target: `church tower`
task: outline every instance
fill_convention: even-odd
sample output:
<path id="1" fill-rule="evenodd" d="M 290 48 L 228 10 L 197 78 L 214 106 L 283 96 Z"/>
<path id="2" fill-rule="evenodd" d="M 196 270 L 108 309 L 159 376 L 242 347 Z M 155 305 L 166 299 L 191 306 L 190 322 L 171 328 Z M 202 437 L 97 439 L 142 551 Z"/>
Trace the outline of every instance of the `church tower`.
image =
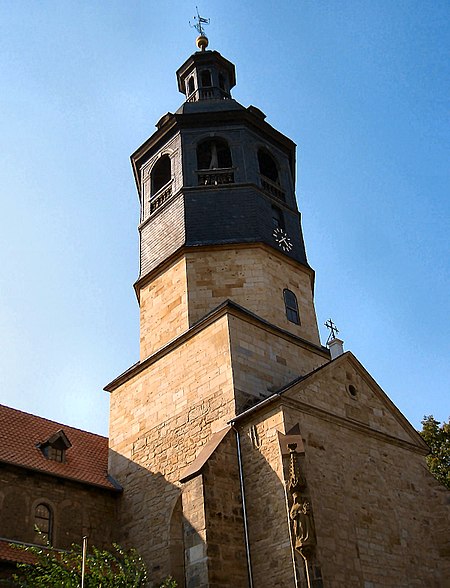
<path id="1" fill-rule="evenodd" d="M 354 579 L 329 586 L 361 586 L 367 576 L 354 564 L 357 548 L 343 536 L 344 521 L 329 520 L 337 485 L 347 464 L 340 453 L 345 447 L 354 452 L 364 431 L 374 443 L 396 438 L 395 447 L 410 448 L 421 461 L 426 449 L 416 433 L 350 353 L 331 359 L 329 350 L 320 343 L 313 298 L 314 273 L 307 261 L 295 191 L 295 143 L 271 126 L 257 107 L 244 107 L 231 97 L 236 81 L 235 66 L 216 51 L 207 50 L 207 39 L 200 35 L 197 50 L 177 70 L 177 82 L 185 101 L 175 113 L 167 113 L 157 122 L 154 134 L 130 156 L 140 202 L 140 272 L 135 288 L 140 310 L 140 360 L 104 388 L 111 393 L 109 473 L 123 486 L 119 526 L 122 544 L 136 547 L 148 564 L 154 586 L 171 574 L 180 588 L 273 587 L 321 588 L 325 576 L 352 565 Z M 378 450 L 368 445 L 367 454 L 372 459 Z M 394 462 L 405 464 L 406 460 L 390 456 Z M 352 518 L 350 534 L 358 525 Z M 361 494 L 367 496 L 368 481 Z"/>

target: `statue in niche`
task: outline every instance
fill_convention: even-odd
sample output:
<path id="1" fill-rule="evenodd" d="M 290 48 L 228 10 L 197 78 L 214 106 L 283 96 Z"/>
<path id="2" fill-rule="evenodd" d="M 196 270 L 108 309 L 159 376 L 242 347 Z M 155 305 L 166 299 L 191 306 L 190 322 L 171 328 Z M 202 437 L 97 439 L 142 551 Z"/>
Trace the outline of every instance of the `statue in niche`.
<path id="1" fill-rule="evenodd" d="M 313 519 L 310 504 L 306 497 L 303 493 L 306 488 L 306 481 L 301 472 L 298 461 L 297 444 L 293 443 L 288 445 L 290 453 L 290 458 L 288 488 L 292 497 L 292 505 L 289 513 L 293 528 L 294 548 L 305 558 L 312 552 L 316 543 L 316 539 Z"/>
<path id="2" fill-rule="evenodd" d="M 293 502 L 290 512 L 290 517 L 293 522 L 294 542 L 295 549 L 301 553 L 304 556 L 313 549 L 316 543 L 315 533 L 313 520 L 309 502 L 301 497 L 298 491 L 292 492 Z"/>

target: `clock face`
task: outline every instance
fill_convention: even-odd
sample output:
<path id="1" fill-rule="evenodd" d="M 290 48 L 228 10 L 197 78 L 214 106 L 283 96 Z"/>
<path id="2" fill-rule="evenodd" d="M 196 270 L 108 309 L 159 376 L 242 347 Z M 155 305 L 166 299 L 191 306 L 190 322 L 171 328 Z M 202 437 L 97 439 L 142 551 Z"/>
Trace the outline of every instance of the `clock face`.
<path id="1" fill-rule="evenodd" d="M 279 227 L 274 229 L 273 234 L 274 240 L 283 251 L 287 252 L 292 250 L 293 246 L 292 242 L 288 236 L 285 230 Z"/>

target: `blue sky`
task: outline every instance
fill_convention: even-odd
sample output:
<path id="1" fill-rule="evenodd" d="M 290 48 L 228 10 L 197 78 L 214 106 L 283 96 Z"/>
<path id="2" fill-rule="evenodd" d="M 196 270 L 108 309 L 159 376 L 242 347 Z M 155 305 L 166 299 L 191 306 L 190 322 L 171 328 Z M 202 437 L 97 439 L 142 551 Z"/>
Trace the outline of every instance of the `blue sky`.
<path id="1" fill-rule="evenodd" d="M 268 122 L 297 142 L 297 191 L 309 261 L 316 271 L 316 309 L 321 326 L 330 316 L 338 326 L 347 350 L 352 351 L 416 428 L 425 413 L 442 420 L 449 418 L 450 344 L 447 322 L 450 312 L 449 95 L 450 3 L 438 0 L 308 0 L 283 3 L 210 0 L 198 5 L 201 13 L 212 18 L 208 31 L 211 46 L 237 65 L 237 83 L 233 96 L 244 105 L 254 104 L 266 113 Z M 0 403 L 106 435 L 109 397 L 101 388 L 138 359 L 138 307 L 132 286 L 138 271 L 138 201 L 128 157 L 153 131 L 155 123 L 166 111 L 174 111 L 184 99 L 176 87 L 175 71 L 194 50 L 195 31 L 188 26 L 196 7 L 184 1 L 13 1 L 0 2 L 0 170 L 1 184 L 0 251 L 2 271 L 0 281 Z"/>

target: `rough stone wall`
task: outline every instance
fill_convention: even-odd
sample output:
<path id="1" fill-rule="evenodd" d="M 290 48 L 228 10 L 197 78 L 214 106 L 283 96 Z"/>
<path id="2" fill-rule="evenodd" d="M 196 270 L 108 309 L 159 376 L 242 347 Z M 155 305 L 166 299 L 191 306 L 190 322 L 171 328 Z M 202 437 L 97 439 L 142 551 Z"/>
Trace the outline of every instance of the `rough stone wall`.
<path id="1" fill-rule="evenodd" d="M 65 480 L 32 472 L 24 469 L 4 466 L 0 470 L 0 537 L 30 543 L 35 543 L 34 517 L 36 505 L 44 502 L 52 511 L 53 523 L 52 544 L 58 548 L 68 548 L 74 542 L 80 544 L 84 534 L 88 535 L 90 543 L 100 547 L 111 545 L 118 537 L 115 521 L 117 506 L 117 497 L 110 492 Z"/>
<path id="2" fill-rule="evenodd" d="M 228 298 L 269 322 L 316 345 L 320 345 L 309 273 L 285 258 L 260 247 L 234 247 L 230 249 L 210 249 L 199 252 L 191 251 L 184 254 L 140 290 L 141 361 L 179 335 Z M 297 296 L 301 325 L 291 323 L 286 316 L 283 294 L 284 287 L 290 289 Z"/>
<path id="3" fill-rule="evenodd" d="M 425 465 L 424 450 L 414 431 L 366 373 L 344 356 L 281 395 L 280 404 L 256 412 L 238 425 L 241 437 L 254 585 L 262 588 L 276 586 L 295 587 L 293 559 L 289 527 L 286 464 L 284 475 L 277 431 L 286 434 L 297 424 L 304 443 L 305 454 L 300 460 L 311 503 L 317 538 L 313 575 L 324 579 L 312 584 L 329 588 L 403 588 L 416 587 L 445 588 L 448 584 L 450 565 L 450 493 L 432 477 Z M 349 381 L 356 388 L 356 398 L 348 391 Z M 303 574 L 298 573 L 299 586 L 306 586 Z M 356 405 L 359 409 L 349 412 L 348 408 Z M 297 557 L 298 565 L 303 566 L 302 557 Z"/>
<path id="4" fill-rule="evenodd" d="M 206 553 L 208 557 L 209 583 L 209 588 L 244 588 L 248 585 L 247 566 L 244 538 L 244 530 L 236 442 L 234 432 L 230 431 L 209 459 L 203 470 L 204 484 L 204 495 L 206 518 Z"/>
<path id="5" fill-rule="evenodd" d="M 140 293 L 140 359 L 143 360 L 166 343 L 188 329 L 188 311 L 187 300 L 185 258 L 180 258 L 162 274 L 156 277 L 148 284 L 141 288 Z"/>
<path id="6" fill-rule="evenodd" d="M 239 426 L 241 441 L 246 502 L 248 515 L 248 522 L 253 579 L 253 586 L 260 588 L 270 588 L 275 587 L 294 588 L 294 571 L 288 521 L 283 469 L 277 431 L 285 431 L 283 412 L 279 409 L 273 409 L 262 415 L 256 416 L 243 426 Z"/>
<path id="7" fill-rule="evenodd" d="M 263 319 L 315 344 L 320 345 L 317 323 L 314 306 L 310 276 L 308 272 L 285 257 L 262 247 L 233 247 L 229 249 L 212 249 L 199 252 L 188 252 L 186 256 L 188 288 L 189 320 L 191 325 L 226 299 L 230 299 L 256 314 Z M 292 290 L 297 298 L 301 324 L 291 323 L 286 317 L 283 293 L 284 288 Z"/>
<path id="8" fill-rule="evenodd" d="M 205 507 L 204 484 L 203 476 L 201 474 L 183 484 L 183 492 L 182 496 L 185 558 L 185 584 L 186 588 L 209 588 L 208 563 L 206 541 L 206 520 Z"/>
<path id="9" fill-rule="evenodd" d="M 124 543 L 138 546 L 154 573 L 155 581 L 161 579 L 171 571 L 168 550 L 171 513 L 180 494 L 179 479 L 184 468 L 192 462 L 213 432 L 222 428 L 234 414 L 234 406 L 227 317 L 224 316 L 148 365 L 145 371 L 131 379 L 111 394 L 110 443 L 110 472 L 125 488 L 120 512 L 121 527 Z"/>
<path id="10" fill-rule="evenodd" d="M 325 587 L 403 588 L 418 587 L 445 588 L 448 584 L 450 561 L 450 493 L 431 476 L 425 465 L 423 448 L 415 433 L 372 381 L 348 359 L 344 356 L 303 382 L 299 383 L 281 397 L 281 411 L 256 414 L 240 427 L 243 442 L 246 497 L 249 504 L 249 523 L 254 574 L 260 579 L 254 584 L 263 587 L 277 585 L 270 578 L 263 554 L 270 553 L 270 540 L 282 547 L 283 537 L 277 536 L 284 527 L 284 541 L 288 538 L 286 500 L 282 490 L 281 458 L 277 450 L 274 428 L 285 433 L 297 424 L 304 442 L 303 474 L 306 478 L 317 535 L 316 562 Z M 287 569 L 288 554 L 280 552 L 283 571 Z M 269 516 L 264 537 L 259 518 Z M 349 381 L 356 387 L 356 399 L 348 390 Z M 347 406 L 359 405 L 359 411 L 348 413 Z M 266 505 L 259 486 L 267 487 Z M 289 581 L 280 579 L 280 586 L 293 586 Z"/>
<path id="11" fill-rule="evenodd" d="M 289 409 L 289 420 L 299 422 L 302 435 L 305 439 L 306 475 L 311 498 L 317 536 L 317 553 L 325 586 L 332 588 L 351 587 L 382 588 L 445 587 L 444 563 L 439 554 L 442 542 L 448 540 L 448 533 L 437 536 L 435 530 L 439 525 L 446 497 L 444 491 L 426 470 L 423 456 L 394 444 L 325 420 L 298 413 Z M 448 511 L 446 518 L 448 530 Z"/>
<path id="12" fill-rule="evenodd" d="M 257 399 L 261 400 L 298 377 L 306 374 L 328 361 L 326 357 L 292 339 L 277 332 L 273 332 L 261 324 L 249 322 L 233 315 L 230 319 L 230 335 L 234 385 L 238 413 L 246 406 L 246 402 L 253 402 Z"/>

